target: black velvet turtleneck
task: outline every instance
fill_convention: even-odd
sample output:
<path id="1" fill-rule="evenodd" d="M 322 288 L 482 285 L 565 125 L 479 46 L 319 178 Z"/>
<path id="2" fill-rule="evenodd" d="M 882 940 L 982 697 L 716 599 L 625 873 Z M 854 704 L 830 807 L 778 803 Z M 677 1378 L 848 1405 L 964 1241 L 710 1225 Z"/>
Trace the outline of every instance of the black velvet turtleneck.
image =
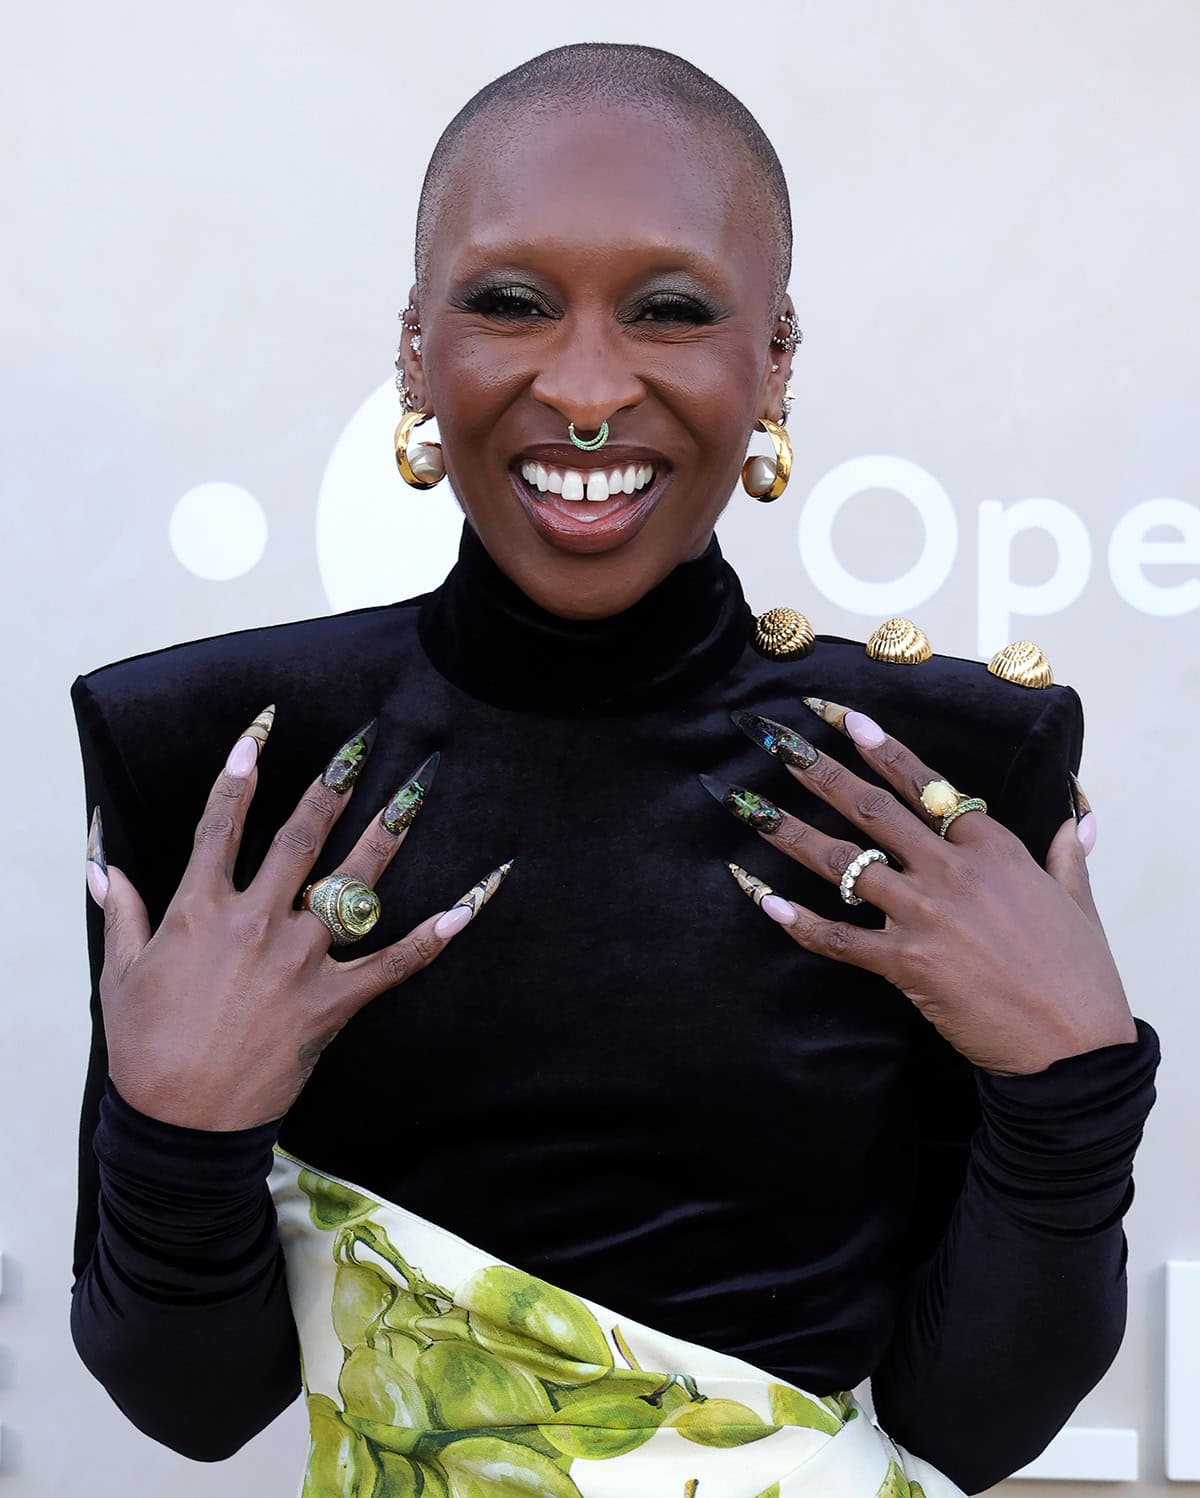
<path id="1" fill-rule="evenodd" d="M 680 565 L 634 606 L 606 619 L 579 621 L 559 618 L 533 603 L 494 563 L 473 529 L 465 524 L 458 560 L 443 586 L 427 597 L 419 617 L 418 636 L 432 664 L 460 689 L 485 702 L 510 709 L 568 713 L 626 711 L 684 698 L 728 672 L 744 651 L 753 622 L 736 575 L 723 558 L 715 535 L 699 558 Z"/>
<path id="2" fill-rule="evenodd" d="M 1065 814 L 1083 732 L 1077 697 L 1066 687 L 1032 693 L 946 656 L 911 669 L 868 660 L 860 644 L 824 638 L 802 662 L 766 661 L 751 649 L 746 603 L 715 542 L 618 618 L 574 623 L 544 614 L 514 588 L 467 529 L 458 563 L 441 589 L 409 603 L 201 641 L 96 670 L 74 686 L 90 803 L 101 802 L 110 851 L 160 919 L 188 856 L 193 824 L 230 742 L 266 701 L 278 704 L 240 864 L 251 869 L 321 762 L 366 717 L 379 718 L 378 742 L 315 871 L 333 870 L 369 817 L 434 748 L 443 754 L 436 784 L 400 855 L 379 884 L 384 917 L 355 954 L 382 947 L 508 857 L 514 869 L 494 901 L 428 970 L 367 1006 L 332 1043 L 277 1134 L 291 1154 L 448 1228 L 487 1252 L 671 1334 L 724 1349 L 820 1394 L 871 1378 L 880 1420 L 894 1437 L 974 1491 L 1033 1457 L 1107 1365 L 1120 1340 L 1124 1311 L 1122 1215 L 1131 1197 L 1131 1161 L 1153 1093 L 1154 1033 L 1014 1079 L 976 1074 L 894 989 L 871 975 L 807 955 L 742 896 L 726 870 L 732 858 L 823 913 L 873 922 L 869 905 L 848 913 L 834 887 L 788 861 L 705 796 L 700 771 L 761 789 L 816 825 L 862 840 L 730 726 L 729 712 L 749 708 L 797 726 L 825 753 L 854 762 L 853 746 L 802 706 L 806 694 L 863 708 L 992 809 L 1040 859 Z M 296 1393 L 299 1363 L 266 1177 L 275 1128 L 219 1135 L 168 1126 L 135 1112 L 110 1088 L 94 986 L 95 1039 L 83 1117 L 74 1332 L 82 1356 L 133 1420 L 155 1437 L 201 1458 L 233 1451 Z M 99 915 L 89 928 L 95 986 L 102 956 Z"/>

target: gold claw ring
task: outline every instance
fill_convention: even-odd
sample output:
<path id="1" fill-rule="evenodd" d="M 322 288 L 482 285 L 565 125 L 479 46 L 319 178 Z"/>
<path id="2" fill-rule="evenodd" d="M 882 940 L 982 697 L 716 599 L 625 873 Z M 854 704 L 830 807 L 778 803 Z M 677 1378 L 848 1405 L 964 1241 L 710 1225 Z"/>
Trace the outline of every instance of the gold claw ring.
<path id="1" fill-rule="evenodd" d="M 381 910 L 380 900 L 375 891 L 361 881 L 345 872 L 327 876 L 307 886 L 302 893 L 302 906 L 318 917 L 330 932 L 334 945 L 344 945 L 355 941 L 366 935 L 377 923 Z"/>

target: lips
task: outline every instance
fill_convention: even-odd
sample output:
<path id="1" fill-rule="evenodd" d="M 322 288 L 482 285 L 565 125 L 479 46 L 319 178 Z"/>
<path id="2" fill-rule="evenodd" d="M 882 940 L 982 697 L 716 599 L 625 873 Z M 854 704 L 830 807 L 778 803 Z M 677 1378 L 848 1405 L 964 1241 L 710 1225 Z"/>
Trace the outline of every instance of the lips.
<path id="1" fill-rule="evenodd" d="M 509 474 L 524 509 L 535 530 L 551 544 L 570 551 L 592 553 L 607 550 L 624 543 L 641 529 L 667 486 L 671 466 L 661 455 L 645 449 L 610 446 L 599 463 L 600 453 L 588 464 L 579 461 L 583 454 L 549 445 L 525 450 L 514 459 Z"/>

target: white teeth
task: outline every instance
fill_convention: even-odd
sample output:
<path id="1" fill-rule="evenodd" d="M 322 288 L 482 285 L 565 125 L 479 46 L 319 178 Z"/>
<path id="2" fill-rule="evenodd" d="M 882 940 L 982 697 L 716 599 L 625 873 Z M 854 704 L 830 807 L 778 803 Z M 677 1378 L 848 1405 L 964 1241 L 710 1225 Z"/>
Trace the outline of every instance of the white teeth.
<path id="1" fill-rule="evenodd" d="M 561 494 L 565 500 L 602 502 L 615 495 L 636 493 L 650 483 L 654 475 L 653 465 L 628 465 L 625 469 L 615 468 L 608 472 L 550 468 L 532 461 L 522 464 L 520 471 L 525 483 L 542 493 Z"/>

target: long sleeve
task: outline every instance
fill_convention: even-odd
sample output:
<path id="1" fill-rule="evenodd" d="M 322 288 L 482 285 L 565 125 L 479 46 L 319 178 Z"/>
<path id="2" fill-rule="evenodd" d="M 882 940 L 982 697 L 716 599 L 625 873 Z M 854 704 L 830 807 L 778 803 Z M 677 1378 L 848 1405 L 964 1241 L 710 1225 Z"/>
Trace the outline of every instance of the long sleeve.
<path id="1" fill-rule="evenodd" d="M 1137 1040 L 1061 1060 L 1035 1075 L 1000 1077 L 977 1071 L 929 1031 L 919 1074 L 924 1159 L 913 1238 L 915 1260 L 887 1355 L 871 1377 L 880 1422 L 896 1440 L 943 1470 L 968 1492 L 978 1492 L 1011 1475 L 1042 1451 L 1110 1365 L 1122 1341 L 1126 1308 L 1126 1246 L 1121 1221 L 1133 1198 L 1132 1163 L 1152 1103 L 1159 1051 L 1156 1033 L 1139 1019 Z M 1082 743 L 1082 712 L 1074 692 L 1056 693 L 1015 756 L 995 811 L 1041 861 L 1055 831 L 1069 812 L 1068 769 L 1077 769 Z"/>
<path id="2" fill-rule="evenodd" d="M 88 930 L 92 978 L 92 1044 L 80 1127 L 80 1166 L 71 1329 L 78 1353 L 128 1418 L 146 1434 L 196 1460 L 218 1460 L 230 1455 L 288 1405 L 299 1390 L 299 1359 L 275 1217 L 266 1182 L 272 1159 L 274 1126 L 232 1134 L 180 1128 L 149 1118 L 126 1104 L 109 1081 L 98 985 L 103 955 L 101 914 L 89 901 Z M 168 894 L 145 845 L 130 829 L 143 823 L 133 785 L 90 692 L 79 682 L 75 696 L 89 805 L 101 804 L 109 856 L 135 880 L 155 921 Z"/>
<path id="3" fill-rule="evenodd" d="M 130 1108 L 109 1083 L 103 1096 L 94 1144 L 99 1171 L 98 1236 L 74 1288 L 70 1327 L 81 1358 L 129 1419 L 149 1436 L 196 1460 L 220 1460 L 232 1454 L 290 1403 L 299 1389 L 299 1358 L 275 1216 L 266 1181 L 272 1160 L 275 1126 L 219 1134 L 167 1125 Z"/>
<path id="4" fill-rule="evenodd" d="M 976 1076 L 982 1119 L 970 1147 L 965 1181 L 938 1249 L 916 1274 L 887 1357 L 872 1379 L 879 1420 L 896 1440 L 937 1465 L 970 1493 L 989 1487 L 1040 1453 L 1112 1362 L 1124 1331 L 1126 1245 L 1120 1222 L 1132 1199 L 1132 1162 L 1153 1097 L 1159 1042 L 1150 1026 L 1138 1020 L 1138 1039 L 1057 1062 L 1039 1074 L 1019 1077 Z"/>

